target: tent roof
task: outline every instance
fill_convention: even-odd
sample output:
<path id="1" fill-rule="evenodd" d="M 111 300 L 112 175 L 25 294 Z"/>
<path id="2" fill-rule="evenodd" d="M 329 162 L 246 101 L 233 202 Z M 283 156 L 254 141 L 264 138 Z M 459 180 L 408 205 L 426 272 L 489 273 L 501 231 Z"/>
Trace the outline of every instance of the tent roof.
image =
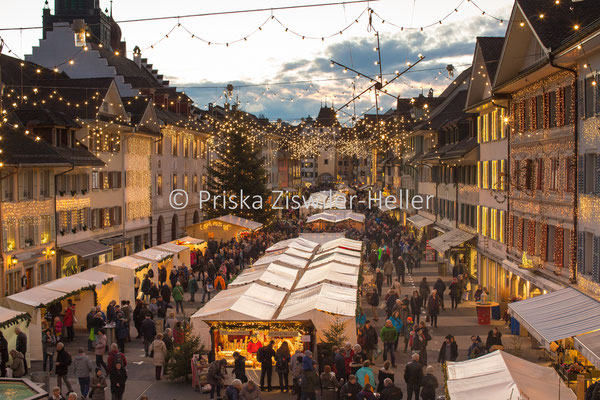
<path id="1" fill-rule="evenodd" d="M 279 250 L 287 248 L 293 248 L 305 251 L 313 251 L 318 245 L 318 243 L 299 237 L 295 238 L 289 239 L 278 242 L 268 248 L 265 252 L 270 252 Z"/>
<path id="2" fill-rule="evenodd" d="M 232 287 L 224 291 L 219 292 L 215 297 L 193 315 L 192 318 L 197 317 L 210 317 L 215 320 L 228 320 L 232 319 L 225 312 L 232 311 L 242 315 L 252 320 L 268 320 L 272 318 L 286 295 L 286 292 L 260 285 L 255 283 L 238 287 Z"/>
<path id="3" fill-rule="evenodd" d="M 261 228 L 264 224 L 257 222 L 229 214 L 229 215 L 222 216 L 214 219 L 219 221 L 228 223 L 248 229 L 253 231 Z"/>
<path id="4" fill-rule="evenodd" d="M 261 281 L 267 284 L 288 290 L 290 290 L 296 280 L 299 270 L 294 268 L 289 268 L 279 264 L 271 263 L 265 268 L 255 268 L 247 270 L 238 276 L 229 286 L 239 286 L 258 281 Z"/>
<path id="5" fill-rule="evenodd" d="M 93 286 L 96 286 L 97 282 L 78 277 L 76 273 L 75 275 L 65 277 L 55 280 L 43 285 L 43 287 L 60 292 L 65 293 L 69 293 Z"/>
<path id="6" fill-rule="evenodd" d="M 422 228 L 426 226 L 430 225 L 434 223 L 435 222 L 418 214 L 407 218 L 407 220 L 413 224 L 416 228 Z"/>
<path id="7" fill-rule="evenodd" d="M 7 298 L 13 301 L 28 305 L 32 307 L 36 307 L 50 303 L 64 296 L 64 293 L 41 286 L 36 286 L 31 289 L 8 296 Z"/>
<path id="8" fill-rule="evenodd" d="M 452 229 L 452 230 L 428 241 L 428 243 L 432 248 L 441 253 L 443 253 L 453 247 L 459 246 L 466 241 L 471 239 L 476 236 L 471 233 L 464 231 L 460 229 Z"/>
<path id="9" fill-rule="evenodd" d="M 323 252 L 332 248 L 339 247 L 357 251 L 361 252 L 363 243 L 359 241 L 341 237 L 336 239 L 335 239 L 322 244 L 318 252 Z"/>
<path id="10" fill-rule="evenodd" d="M 98 255 L 107 253 L 112 251 L 112 247 L 107 246 L 103 244 L 93 240 L 85 240 L 61 247 L 68 252 L 73 253 L 83 258 L 87 258 Z"/>
<path id="11" fill-rule="evenodd" d="M 340 273 L 348 275 L 354 275 L 358 276 L 360 266 L 354 265 L 345 264 L 333 261 L 325 264 L 315 266 L 309 265 L 309 269 L 316 269 L 327 268 L 330 270 Z"/>
<path id="12" fill-rule="evenodd" d="M 287 264 L 299 268 L 303 268 L 307 266 L 308 261 L 302 258 L 293 256 L 286 254 L 271 254 L 264 256 L 255 261 L 253 265 L 256 266 L 267 264 L 274 262 L 281 264 Z"/>
<path id="13" fill-rule="evenodd" d="M 148 259 L 154 261 L 161 261 L 168 257 L 172 256 L 177 253 L 173 251 L 155 248 L 151 248 L 136 253 L 131 256 L 138 257 Z"/>
<path id="14" fill-rule="evenodd" d="M 334 262 L 356 266 L 360 266 L 360 260 L 359 258 L 347 256 L 343 254 L 335 253 L 336 252 L 325 255 L 325 256 L 311 262 L 308 268 L 312 268 L 333 262 Z"/>
<path id="15" fill-rule="evenodd" d="M 198 244 L 201 244 L 205 242 L 203 239 L 200 239 L 194 238 L 190 236 L 185 236 L 170 243 L 176 242 L 174 243 Z"/>
<path id="16" fill-rule="evenodd" d="M 321 244 L 340 238 L 344 237 L 344 232 L 329 232 L 327 233 L 301 233 L 300 238 Z"/>
<path id="17" fill-rule="evenodd" d="M 0 324 L 1 324 L 12 319 L 21 315 L 26 314 L 26 312 L 18 311 L 3 307 L 0 307 Z"/>
<path id="18" fill-rule="evenodd" d="M 149 265 L 147 264 L 151 263 L 147 260 L 136 258 L 130 256 L 126 256 L 118 259 L 117 260 L 113 260 L 106 264 L 113 265 L 128 269 L 136 269 L 145 265 Z"/>
<path id="19" fill-rule="evenodd" d="M 318 252 L 315 256 L 313 260 L 314 261 L 321 259 L 326 256 L 333 254 L 340 254 L 346 256 L 360 259 L 361 257 L 361 253 L 356 251 L 343 248 L 332 248 L 322 251 Z"/>
<path id="20" fill-rule="evenodd" d="M 84 279 L 92 282 L 97 285 L 101 284 L 105 281 L 109 279 L 115 279 L 116 275 L 100 271 L 95 268 L 89 269 L 78 273 L 74 276 L 78 278 Z M 66 278 L 61 278 L 64 279 Z"/>
<path id="21" fill-rule="evenodd" d="M 352 220 L 357 222 L 364 223 L 365 215 L 357 213 L 347 210 L 331 210 L 329 211 L 320 213 L 312 215 L 307 218 L 307 223 L 309 223 L 320 220 L 329 222 L 336 223 L 342 222 L 348 220 Z M 336 211 L 342 211 L 340 212 L 334 212 Z"/>
<path id="22" fill-rule="evenodd" d="M 358 275 L 348 274 L 342 273 L 332 268 L 331 269 L 328 264 L 320 267 L 308 270 L 301 277 L 296 286 L 299 289 L 312 286 L 326 281 L 335 284 L 356 287 L 358 283 Z"/>
<path id="23" fill-rule="evenodd" d="M 328 283 L 323 283 L 313 287 L 296 291 L 290 294 L 278 317 L 279 320 L 291 319 L 301 314 L 315 310 L 339 315 L 350 316 L 354 316 L 356 311 L 356 288 L 349 288 L 340 286 L 336 286 Z"/>
<path id="24" fill-rule="evenodd" d="M 576 349 L 586 357 L 596 368 L 600 368 L 600 330 L 595 332 L 586 334 L 575 337 L 574 342 L 575 349 Z"/>
<path id="25" fill-rule="evenodd" d="M 452 400 L 469 400 L 477 398 L 484 398 L 488 400 L 505 400 L 511 398 L 544 399 L 551 400 L 559 399 L 566 400 L 575 400 L 576 396 L 562 381 L 554 369 L 535 364 L 502 351 L 495 351 L 478 358 L 460 362 L 447 362 L 448 379 L 447 384 L 449 394 Z"/>
<path id="26" fill-rule="evenodd" d="M 541 343 L 544 347 L 548 348 L 551 342 L 562 339 L 600 330 L 600 302 L 573 288 L 569 287 L 554 292 L 509 304 L 511 315 L 526 327 L 527 331 Z"/>
<path id="27" fill-rule="evenodd" d="M 187 247 L 182 245 L 178 245 L 173 243 L 163 243 L 163 244 L 155 246 L 151 249 L 156 249 L 162 251 L 167 251 L 172 252 L 177 254 L 181 252 L 190 249 Z"/>

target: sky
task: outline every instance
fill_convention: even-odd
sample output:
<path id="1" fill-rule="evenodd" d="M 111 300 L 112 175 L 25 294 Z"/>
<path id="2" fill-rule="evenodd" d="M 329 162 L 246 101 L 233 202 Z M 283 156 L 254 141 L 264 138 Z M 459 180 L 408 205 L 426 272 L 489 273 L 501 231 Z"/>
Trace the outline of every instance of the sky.
<path id="1" fill-rule="evenodd" d="M 437 95 L 452 81 L 445 67 L 452 64 L 456 76 L 472 62 L 476 36 L 504 36 L 513 0 L 395 0 L 380 0 L 367 3 L 174 19 L 144 22 L 121 22 L 122 38 L 127 41 L 128 53 L 137 45 L 142 49 L 142 55 L 174 85 L 191 96 L 199 108 L 206 108 L 209 103 L 222 104 L 225 100 L 224 88 L 230 83 L 234 85 L 233 98 L 248 112 L 294 123 L 309 115 L 316 116 L 322 103 L 339 108 L 368 86 L 368 81 L 338 66 L 331 68 L 330 59 L 371 76 L 378 74 L 375 30 L 379 32 L 383 74 L 405 70 L 407 62 L 415 63 L 421 54 L 426 58 L 387 88 L 396 96 L 409 97 L 428 92 L 431 87 Z M 325 3 L 328 0 L 222 0 L 218 2 L 203 0 L 112 0 L 113 17 L 117 21 L 145 18 Z M 19 7 L 4 8 L 0 16 L 0 28 L 40 26 L 44 0 L 19 0 Z M 11 50 L 20 57 L 30 53 L 41 37 L 41 29 L 0 31 L 0 36 Z M 340 120 L 346 123 L 353 114 L 359 117 L 366 112 L 374 112 L 374 95 L 367 95 L 340 111 Z M 381 97 L 381 108 L 385 111 L 395 104 L 391 96 Z M 375 11 L 370 27 L 367 6 Z M 110 0 L 100 0 L 101 8 L 110 8 Z M 339 31 L 344 33 L 320 40 Z M 50 9 L 54 8 L 54 0 L 49 0 Z"/>

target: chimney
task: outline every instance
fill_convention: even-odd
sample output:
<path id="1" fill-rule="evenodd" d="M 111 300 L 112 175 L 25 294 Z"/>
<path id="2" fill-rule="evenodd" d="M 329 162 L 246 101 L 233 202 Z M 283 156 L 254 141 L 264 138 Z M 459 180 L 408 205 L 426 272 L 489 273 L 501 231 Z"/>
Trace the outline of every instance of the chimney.
<path id="1" fill-rule="evenodd" d="M 141 67 L 141 50 L 138 46 L 134 46 L 136 47 L 133 50 L 133 60 L 140 69 Z"/>

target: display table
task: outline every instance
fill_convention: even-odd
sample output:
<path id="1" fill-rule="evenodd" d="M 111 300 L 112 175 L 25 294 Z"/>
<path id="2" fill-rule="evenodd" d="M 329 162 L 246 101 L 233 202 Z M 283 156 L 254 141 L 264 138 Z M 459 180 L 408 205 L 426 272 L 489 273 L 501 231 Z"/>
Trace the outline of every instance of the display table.
<path id="1" fill-rule="evenodd" d="M 499 303 L 490 302 L 486 304 L 476 303 L 477 317 L 479 325 L 489 325 L 490 323 L 492 311 L 491 311 L 493 307 L 499 307 Z"/>

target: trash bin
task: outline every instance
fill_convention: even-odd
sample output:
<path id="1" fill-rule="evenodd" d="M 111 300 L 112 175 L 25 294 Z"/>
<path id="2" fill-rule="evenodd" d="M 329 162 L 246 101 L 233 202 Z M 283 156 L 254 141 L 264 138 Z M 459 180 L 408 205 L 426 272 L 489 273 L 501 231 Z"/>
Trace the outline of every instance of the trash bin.
<path id="1" fill-rule="evenodd" d="M 110 350 L 112 343 L 116 343 L 115 330 L 115 324 L 111 324 L 106 326 L 105 325 L 104 329 L 107 341 L 107 345 Z"/>

